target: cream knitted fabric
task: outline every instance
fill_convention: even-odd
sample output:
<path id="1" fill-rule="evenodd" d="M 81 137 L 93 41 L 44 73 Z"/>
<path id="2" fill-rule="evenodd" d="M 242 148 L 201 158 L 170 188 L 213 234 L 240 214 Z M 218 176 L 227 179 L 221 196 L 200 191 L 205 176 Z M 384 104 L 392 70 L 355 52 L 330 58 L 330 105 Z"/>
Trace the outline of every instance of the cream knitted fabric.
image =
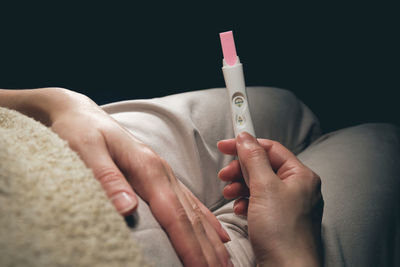
<path id="1" fill-rule="evenodd" d="M 132 239 L 131 233 L 123 219 L 115 210 L 91 172 L 84 164 L 76 153 L 69 149 L 68 144 L 49 129 L 38 122 L 15 111 L 0 108 L 0 266 L 145 266 L 142 254 Z"/>

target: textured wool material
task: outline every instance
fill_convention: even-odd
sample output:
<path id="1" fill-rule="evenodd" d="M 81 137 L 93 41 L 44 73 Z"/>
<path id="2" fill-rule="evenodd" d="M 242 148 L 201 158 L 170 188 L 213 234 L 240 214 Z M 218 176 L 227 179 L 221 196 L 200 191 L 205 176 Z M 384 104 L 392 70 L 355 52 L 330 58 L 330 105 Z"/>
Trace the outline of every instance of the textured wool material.
<path id="1" fill-rule="evenodd" d="M 91 170 L 87 168 L 76 153 L 69 148 L 67 143 L 42 124 L 15 111 L 0 108 L 0 266 L 146 266 L 145 262 L 140 250 L 133 239 L 123 218 L 119 215 L 106 196 L 100 184 L 95 178 Z"/>

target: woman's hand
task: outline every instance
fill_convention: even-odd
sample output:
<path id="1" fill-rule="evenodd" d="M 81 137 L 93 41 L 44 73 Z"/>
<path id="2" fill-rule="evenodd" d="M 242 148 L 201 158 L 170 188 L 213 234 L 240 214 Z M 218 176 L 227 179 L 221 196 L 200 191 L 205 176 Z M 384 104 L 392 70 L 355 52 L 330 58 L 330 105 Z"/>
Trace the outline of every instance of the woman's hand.
<path id="1" fill-rule="evenodd" d="M 61 137 L 69 143 L 70 147 L 78 153 L 87 166 L 93 170 L 94 175 L 99 181 L 118 211 L 124 215 L 130 214 L 136 209 L 138 201 L 132 187 L 148 203 L 153 214 L 159 223 L 166 231 L 177 253 L 185 265 L 194 266 L 226 266 L 229 261 L 229 254 L 221 241 L 230 241 L 229 237 L 213 214 L 182 184 L 176 179 L 170 166 L 150 148 L 141 142 L 133 136 L 86 96 L 64 89 L 46 88 L 31 90 L 0 90 L 0 105 L 15 109 L 43 122 Z"/>
<path id="2" fill-rule="evenodd" d="M 261 266 L 317 266 L 321 263 L 319 253 L 321 237 L 321 226 L 323 203 L 320 188 L 321 184 L 319 176 L 313 172 L 299 161 L 296 156 L 280 144 L 271 140 L 261 139 L 257 140 L 247 133 L 240 133 L 236 139 L 225 140 L 218 142 L 218 147 L 222 153 L 233 155 L 239 155 L 242 166 L 242 171 L 238 160 L 233 161 L 219 172 L 220 179 L 231 182 L 223 191 L 225 198 L 231 199 L 238 198 L 234 205 L 235 214 L 247 215 L 249 236 L 258 262 Z M 249 179 L 249 189 L 244 183 L 243 174 Z"/>

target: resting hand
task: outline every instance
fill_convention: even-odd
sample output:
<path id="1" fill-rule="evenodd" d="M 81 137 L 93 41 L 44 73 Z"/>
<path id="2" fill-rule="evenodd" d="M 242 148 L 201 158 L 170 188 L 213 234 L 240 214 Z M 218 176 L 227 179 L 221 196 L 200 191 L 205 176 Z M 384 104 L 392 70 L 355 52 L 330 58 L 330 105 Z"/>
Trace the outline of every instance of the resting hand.
<path id="1" fill-rule="evenodd" d="M 222 242 L 228 241 L 229 237 L 213 214 L 182 184 L 175 177 L 169 165 L 152 150 L 129 133 L 92 101 L 86 96 L 64 89 L 45 88 L 41 89 L 16 91 L 12 90 L 0 90 L 0 105 L 15 109 L 39 120 L 46 124 L 63 139 L 68 141 L 70 147 L 78 153 L 87 166 L 93 170 L 94 175 L 99 181 L 118 211 L 125 216 L 131 213 L 137 208 L 137 199 L 132 187 L 148 203 L 153 214 L 159 223 L 166 231 L 177 253 L 185 265 L 195 266 L 218 265 L 225 266 L 229 259 L 229 255 Z"/>
<path id="2" fill-rule="evenodd" d="M 271 140 L 261 139 L 257 140 L 247 133 L 240 133 L 236 139 L 224 140 L 218 143 L 219 150 L 226 154 L 239 155 L 243 169 L 242 171 L 238 160 L 233 161 L 219 172 L 219 176 L 222 180 L 233 182 L 224 188 L 223 195 L 229 199 L 238 198 L 234 205 L 235 214 L 247 215 L 249 236 L 258 263 L 262 266 L 317 266 L 320 262 L 318 250 L 320 246 L 321 223 L 323 204 L 320 188 L 320 178 L 313 172 L 299 161 L 296 156 L 280 144 Z M 248 189 L 244 181 L 243 175 L 247 176 L 250 185 Z"/>

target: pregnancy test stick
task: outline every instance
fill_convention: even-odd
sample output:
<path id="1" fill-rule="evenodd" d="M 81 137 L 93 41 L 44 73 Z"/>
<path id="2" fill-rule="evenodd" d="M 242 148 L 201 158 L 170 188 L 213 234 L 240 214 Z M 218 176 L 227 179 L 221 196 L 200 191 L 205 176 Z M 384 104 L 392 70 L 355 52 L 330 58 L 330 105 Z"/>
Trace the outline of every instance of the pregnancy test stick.
<path id="1" fill-rule="evenodd" d="M 232 31 L 228 31 L 220 33 L 220 39 L 224 57 L 222 69 L 225 81 L 226 87 L 228 91 L 230 105 L 231 109 L 232 119 L 235 137 L 241 132 L 245 131 L 255 137 L 255 133 L 249 109 L 243 71 L 243 67 L 237 55 Z M 243 176 L 248 187 L 249 185 L 248 177 L 244 175 Z M 241 167 L 242 165 L 239 156 L 239 160 Z"/>
<path id="2" fill-rule="evenodd" d="M 224 57 L 222 69 L 229 98 L 231 109 L 233 126 L 234 128 L 235 137 L 241 132 L 246 131 L 255 137 L 255 133 L 249 109 L 249 106 L 247 98 L 245 83 L 243 71 L 243 67 L 237 55 L 232 31 L 228 31 L 220 33 L 220 39 Z"/>

